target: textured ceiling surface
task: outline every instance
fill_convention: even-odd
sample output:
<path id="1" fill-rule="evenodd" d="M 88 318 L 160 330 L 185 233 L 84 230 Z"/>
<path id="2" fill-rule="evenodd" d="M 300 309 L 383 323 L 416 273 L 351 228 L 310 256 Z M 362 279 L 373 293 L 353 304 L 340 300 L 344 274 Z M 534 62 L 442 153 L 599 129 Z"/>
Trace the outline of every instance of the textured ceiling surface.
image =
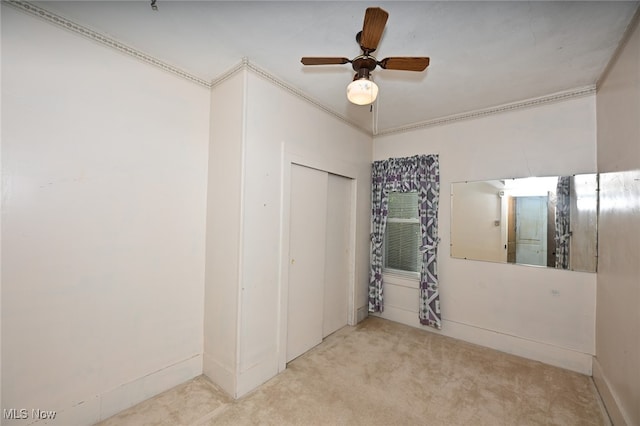
<path id="1" fill-rule="evenodd" d="M 620 42 L 638 7 L 639 2 L 505 1 L 501 2 L 415 1 L 402 2 L 320 1 L 233 1 L 157 1 L 158 11 L 153 11 L 148 1 L 33 2 L 38 6 L 112 38 L 208 81 L 214 80 L 247 58 L 251 63 L 360 127 L 375 133 L 449 116 L 595 85 Z M 306 67 L 300 63 L 301 56 L 357 56 L 360 52 L 354 36 L 362 27 L 365 8 L 378 5 L 389 12 L 389 19 L 375 55 L 379 60 L 388 56 L 430 56 L 431 64 L 424 73 L 375 69 L 373 77 L 380 87 L 379 98 L 373 108 L 353 105 L 346 100 L 345 89 L 354 74 L 350 64 Z"/>

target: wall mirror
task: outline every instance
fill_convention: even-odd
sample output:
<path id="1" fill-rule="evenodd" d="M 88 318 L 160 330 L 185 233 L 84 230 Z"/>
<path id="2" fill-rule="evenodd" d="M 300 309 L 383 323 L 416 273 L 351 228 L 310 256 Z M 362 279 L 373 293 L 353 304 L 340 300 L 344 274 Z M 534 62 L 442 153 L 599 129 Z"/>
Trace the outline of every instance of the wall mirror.
<path id="1" fill-rule="evenodd" d="M 451 187 L 451 257 L 458 258 L 539 266 L 578 271 L 595 272 L 597 265 L 597 222 L 598 200 L 598 177 L 595 173 L 582 175 L 505 179 L 453 183 Z"/>

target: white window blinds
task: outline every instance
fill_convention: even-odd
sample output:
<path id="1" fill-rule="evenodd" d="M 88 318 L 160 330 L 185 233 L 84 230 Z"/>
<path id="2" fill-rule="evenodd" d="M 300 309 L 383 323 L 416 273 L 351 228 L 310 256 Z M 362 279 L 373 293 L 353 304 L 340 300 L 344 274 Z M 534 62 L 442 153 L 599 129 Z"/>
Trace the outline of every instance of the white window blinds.
<path id="1" fill-rule="evenodd" d="M 389 192 L 388 212 L 384 243 L 384 268 L 388 270 L 395 270 L 409 272 L 419 272 L 420 254 L 419 250 L 421 238 L 418 211 L 418 192 Z"/>

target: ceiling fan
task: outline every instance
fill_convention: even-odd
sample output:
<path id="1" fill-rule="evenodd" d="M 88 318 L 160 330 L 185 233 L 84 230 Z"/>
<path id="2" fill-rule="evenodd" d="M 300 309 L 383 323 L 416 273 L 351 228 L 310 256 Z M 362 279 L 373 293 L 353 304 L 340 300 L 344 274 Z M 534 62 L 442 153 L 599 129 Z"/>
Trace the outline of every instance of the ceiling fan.
<path id="1" fill-rule="evenodd" d="M 429 57 L 388 57 L 379 61 L 372 55 L 379 43 L 388 18 L 388 12 L 378 7 L 371 7 L 366 9 L 362 31 L 357 33 L 356 39 L 363 53 L 351 60 L 345 57 L 303 57 L 300 62 L 304 65 L 326 65 L 351 63 L 355 73 L 354 80 L 347 86 L 347 98 L 353 103 L 360 105 L 367 105 L 373 103 L 377 97 L 378 89 L 377 85 L 370 79 L 372 71 L 378 66 L 384 69 L 412 71 L 424 71 L 429 64 Z"/>

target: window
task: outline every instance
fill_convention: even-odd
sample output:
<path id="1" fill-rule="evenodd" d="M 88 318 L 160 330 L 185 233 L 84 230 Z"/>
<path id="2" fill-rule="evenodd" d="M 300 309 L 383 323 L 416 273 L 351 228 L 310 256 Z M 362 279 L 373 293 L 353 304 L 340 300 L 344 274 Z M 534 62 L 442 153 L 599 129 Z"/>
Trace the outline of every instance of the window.
<path id="1" fill-rule="evenodd" d="M 421 259 L 421 254 L 419 249 L 421 240 L 420 223 L 418 212 L 418 192 L 390 192 L 389 196 L 387 221 L 384 242 L 384 260 L 383 267 L 386 272 L 409 272 L 416 273 L 420 271 Z"/>

